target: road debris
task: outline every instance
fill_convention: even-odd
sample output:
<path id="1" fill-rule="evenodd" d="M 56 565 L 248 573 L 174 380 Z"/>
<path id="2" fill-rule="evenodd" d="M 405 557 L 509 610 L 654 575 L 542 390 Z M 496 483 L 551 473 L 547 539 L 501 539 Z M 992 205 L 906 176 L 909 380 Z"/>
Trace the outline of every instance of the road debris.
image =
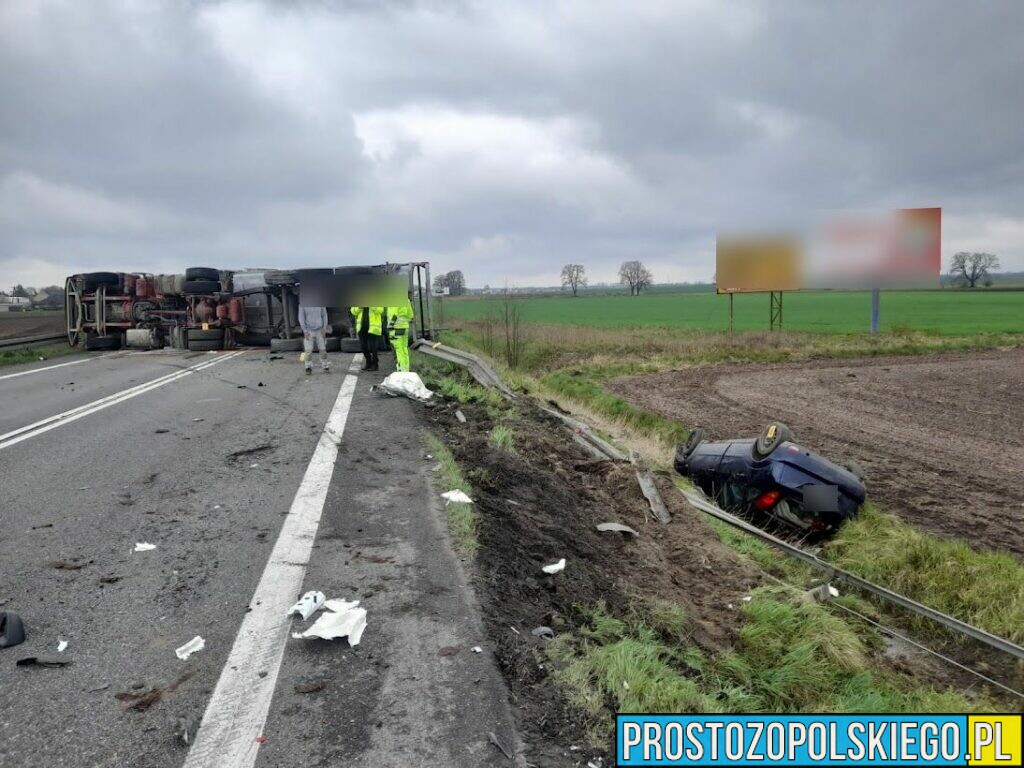
<path id="1" fill-rule="evenodd" d="M 177 719 L 174 734 L 181 742 L 187 746 L 191 744 L 199 725 L 198 719 L 193 715 L 188 716 L 179 716 Z"/>
<path id="2" fill-rule="evenodd" d="M 556 574 L 564 570 L 566 563 L 565 558 L 562 558 L 556 563 L 542 567 L 542 571 L 547 574 L 552 575 Z"/>
<path id="3" fill-rule="evenodd" d="M 58 560 L 52 560 L 47 562 L 47 565 L 51 568 L 59 570 L 79 570 L 85 567 L 86 563 L 81 563 L 72 561 Z"/>
<path id="4" fill-rule="evenodd" d="M 471 504 L 475 502 L 463 491 L 459 489 L 455 489 L 450 491 L 442 493 L 441 495 L 446 501 L 446 506 L 452 502 L 459 503 L 464 503 Z"/>
<path id="5" fill-rule="evenodd" d="M 514 756 L 510 750 L 502 743 L 494 732 L 488 732 L 487 736 L 490 742 L 502 752 L 508 760 L 512 761 L 514 760 Z"/>
<path id="6" fill-rule="evenodd" d="M 178 658 L 182 660 L 188 659 L 192 654 L 201 650 L 205 647 L 205 641 L 202 637 L 197 635 L 194 638 L 184 645 L 176 649 L 175 653 Z"/>
<path id="7" fill-rule="evenodd" d="M 531 631 L 531 634 L 536 637 L 551 639 L 555 638 L 555 633 L 553 629 L 547 626 L 538 626 Z"/>
<path id="8" fill-rule="evenodd" d="M 312 682 L 308 683 L 299 683 L 294 686 L 294 692 L 301 694 L 309 694 L 318 692 L 324 689 L 326 683 L 320 682 Z"/>
<path id="9" fill-rule="evenodd" d="M 437 655 L 443 657 L 448 657 L 453 656 L 459 653 L 462 647 L 459 646 L 446 646 L 439 649 Z"/>
<path id="10" fill-rule="evenodd" d="M 607 522 L 596 525 L 596 530 L 603 532 L 616 532 L 633 536 L 634 537 L 639 537 L 639 533 L 631 527 L 623 524 L 612 522 Z"/>
<path id="11" fill-rule="evenodd" d="M 134 552 L 139 552 L 150 551 L 156 549 L 156 545 L 146 542 L 138 542 L 135 547 Z"/>
<path id="12" fill-rule="evenodd" d="M 57 652 L 62 654 L 68 646 L 68 641 L 62 639 L 58 641 Z"/>
<path id="13" fill-rule="evenodd" d="M 816 602 L 824 603 L 839 596 L 839 591 L 829 583 L 826 582 L 812 589 L 807 591 L 807 595 Z"/>
<path id="14" fill-rule="evenodd" d="M 482 647 L 478 646 L 476 646 L 471 649 L 473 653 L 481 654 L 483 651 Z"/>
<path id="15" fill-rule="evenodd" d="M 291 607 L 286 615 L 289 616 L 297 614 L 305 621 L 326 603 L 326 597 L 324 593 L 317 591 L 308 591 Z"/>
<path id="16" fill-rule="evenodd" d="M 154 429 L 154 434 L 164 434 L 169 433 L 170 430 L 163 428 L 159 428 L 155 430 Z"/>
<path id="17" fill-rule="evenodd" d="M 367 623 L 367 611 L 359 606 L 359 601 L 329 600 L 323 604 L 327 611 L 320 616 L 315 623 L 303 632 L 297 632 L 292 634 L 293 639 L 303 639 L 318 638 L 329 640 L 347 637 L 350 645 L 354 646 L 358 645 Z"/>
<path id="18" fill-rule="evenodd" d="M 460 423 L 466 423 L 467 421 L 466 417 L 460 408 L 455 410 L 455 415 L 457 419 Z"/>
<path id="19" fill-rule="evenodd" d="M 92 693 L 101 692 L 106 690 L 110 688 L 109 682 L 104 684 L 87 690 L 87 693 Z"/>
<path id="20" fill-rule="evenodd" d="M 390 374 L 378 385 L 370 389 L 374 391 L 378 391 L 394 397 L 403 396 L 422 402 L 427 402 L 432 398 L 434 393 L 425 386 L 418 374 L 411 372 L 395 372 Z"/>
<path id="21" fill-rule="evenodd" d="M 0 613 L 0 648 L 13 647 L 25 641 L 25 631 L 23 622 L 20 616 L 13 612 L 4 611 Z"/>
<path id="22" fill-rule="evenodd" d="M 54 668 L 67 666 L 72 663 L 71 659 L 66 657 L 46 656 L 31 656 L 20 659 L 16 662 L 16 666 L 25 667 L 31 666 L 50 667 Z"/>

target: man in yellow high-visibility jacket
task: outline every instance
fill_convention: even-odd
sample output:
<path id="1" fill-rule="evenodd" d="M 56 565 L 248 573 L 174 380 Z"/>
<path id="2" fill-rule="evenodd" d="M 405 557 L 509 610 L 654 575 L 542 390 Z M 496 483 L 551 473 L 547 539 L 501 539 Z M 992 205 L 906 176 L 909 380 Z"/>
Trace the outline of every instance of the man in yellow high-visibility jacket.
<path id="1" fill-rule="evenodd" d="M 384 307 L 351 307 L 350 311 L 354 318 L 354 326 L 360 339 L 364 360 L 363 371 L 375 371 L 379 369 L 378 351 L 383 325 L 382 320 Z"/>
<path id="2" fill-rule="evenodd" d="M 407 298 L 402 306 L 388 308 L 389 320 L 388 325 L 389 335 L 396 358 L 396 371 L 410 371 L 410 362 L 408 344 L 410 324 L 414 317 L 414 313 L 411 301 Z"/>

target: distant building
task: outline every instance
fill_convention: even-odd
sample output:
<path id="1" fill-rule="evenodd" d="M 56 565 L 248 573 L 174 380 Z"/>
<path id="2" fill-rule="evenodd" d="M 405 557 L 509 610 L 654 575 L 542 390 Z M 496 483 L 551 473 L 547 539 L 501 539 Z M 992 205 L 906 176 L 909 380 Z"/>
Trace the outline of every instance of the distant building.
<path id="1" fill-rule="evenodd" d="M 21 311 L 25 311 L 31 309 L 32 303 L 29 298 L 10 296 L 0 296 L 0 312 Z"/>

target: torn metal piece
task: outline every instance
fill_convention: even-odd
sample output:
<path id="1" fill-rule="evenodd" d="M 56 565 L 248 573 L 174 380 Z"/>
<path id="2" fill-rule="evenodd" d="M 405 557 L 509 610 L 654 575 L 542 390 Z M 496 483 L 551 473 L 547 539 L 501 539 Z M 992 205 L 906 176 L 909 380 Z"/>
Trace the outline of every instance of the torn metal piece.
<path id="1" fill-rule="evenodd" d="M 631 527 L 623 524 L 612 522 L 607 522 L 596 525 L 596 530 L 603 532 L 616 532 L 631 535 L 634 537 L 639 537 L 639 533 Z"/>
<path id="2" fill-rule="evenodd" d="M 647 500 L 651 510 L 657 520 L 663 524 L 671 523 L 672 518 L 655 484 L 653 476 L 636 454 L 633 454 L 633 462 L 636 467 L 636 477 L 641 490 Z"/>
<path id="3" fill-rule="evenodd" d="M 31 656 L 20 659 L 16 662 L 16 666 L 25 667 L 29 666 L 52 667 L 63 667 L 72 663 L 71 659 L 66 657 L 46 656 Z"/>
<path id="4" fill-rule="evenodd" d="M 487 736 L 490 742 L 502 752 L 508 760 L 512 761 L 515 759 L 513 753 L 502 743 L 494 732 L 488 732 Z"/>
<path id="5" fill-rule="evenodd" d="M 556 636 L 554 630 L 547 626 L 538 626 L 531 631 L 532 636 L 552 639 Z"/>
<path id="6" fill-rule="evenodd" d="M 457 420 L 461 423 L 466 423 L 467 421 L 466 417 L 460 409 L 456 409 L 455 414 Z"/>

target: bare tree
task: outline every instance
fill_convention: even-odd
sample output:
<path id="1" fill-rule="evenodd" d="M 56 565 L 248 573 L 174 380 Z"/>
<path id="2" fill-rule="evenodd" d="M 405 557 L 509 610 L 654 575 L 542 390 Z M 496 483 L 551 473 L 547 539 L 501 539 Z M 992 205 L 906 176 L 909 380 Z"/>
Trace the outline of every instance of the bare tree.
<path id="1" fill-rule="evenodd" d="M 653 277 L 650 271 L 638 260 L 624 262 L 620 267 L 619 272 L 620 282 L 629 286 L 631 295 L 640 295 L 641 291 L 650 286 L 653 282 Z"/>
<path id="2" fill-rule="evenodd" d="M 561 283 L 563 288 L 570 288 L 574 297 L 578 295 L 578 288 L 587 286 L 587 279 L 585 273 L 585 266 L 578 264 L 567 264 L 562 268 L 561 275 Z"/>
<path id="3" fill-rule="evenodd" d="M 989 272 L 1000 269 L 998 257 L 993 254 L 980 252 L 959 252 L 954 255 L 949 272 L 951 277 L 964 283 L 970 288 L 974 288 L 979 281 L 985 284 L 991 284 L 984 282 L 990 278 Z"/>
<path id="4" fill-rule="evenodd" d="M 503 298 L 501 320 L 504 326 L 505 342 L 505 347 L 504 351 L 506 364 L 511 370 L 519 366 L 525 347 L 525 338 L 522 327 L 522 319 L 519 304 L 510 291 L 506 288 Z"/>

